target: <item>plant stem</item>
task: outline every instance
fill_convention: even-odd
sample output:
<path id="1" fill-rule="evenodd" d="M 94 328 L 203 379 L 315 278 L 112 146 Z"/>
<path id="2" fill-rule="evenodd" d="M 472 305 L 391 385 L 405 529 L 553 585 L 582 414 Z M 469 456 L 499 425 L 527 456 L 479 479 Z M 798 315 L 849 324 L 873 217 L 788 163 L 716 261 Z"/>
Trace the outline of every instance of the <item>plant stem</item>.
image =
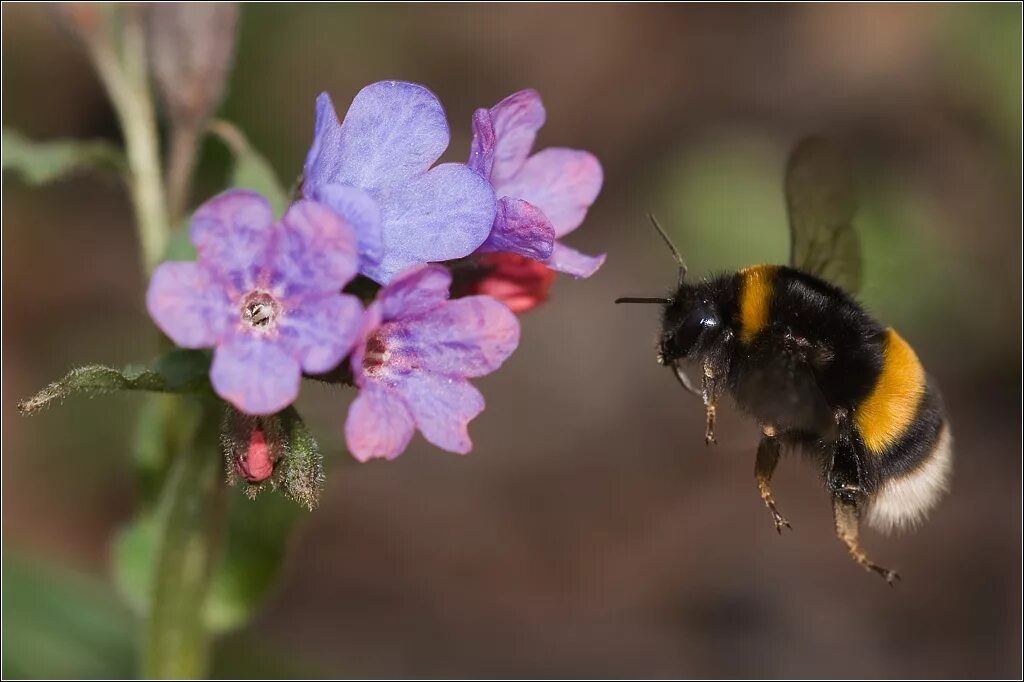
<path id="1" fill-rule="evenodd" d="M 167 167 L 167 191 L 170 222 L 173 229 L 181 220 L 186 211 L 201 137 L 201 124 L 197 125 L 191 122 L 179 121 L 174 124 L 171 131 Z"/>
<path id="2" fill-rule="evenodd" d="M 201 678 L 208 674 L 209 634 L 203 622 L 203 608 L 207 595 L 213 569 L 219 557 L 227 502 L 218 447 L 219 417 L 215 408 L 204 406 L 200 422 L 189 444 L 176 455 L 162 492 L 158 508 L 159 545 L 156 550 L 155 568 L 143 649 L 142 674 L 144 678 Z"/>
<path id="3" fill-rule="evenodd" d="M 162 485 L 157 508 L 158 527 L 149 608 L 143 640 L 142 675 L 146 678 L 201 678 L 207 676 L 210 638 L 202 617 L 213 570 L 219 555 L 226 513 L 226 493 L 221 470 L 218 439 L 220 418 L 216 408 L 203 405 L 198 423 L 190 419 L 176 419 L 197 407 L 181 400 L 165 416 L 170 429 L 181 429 L 173 441 L 177 446 Z M 82 33 L 95 67 L 113 105 L 121 127 L 128 161 L 128 185 L 139 239 L 143 269 L 147 277 L 163 257 L 171 232 L 171 218 L 164 182 L 155 109 L 150 87 L 144 7 L 130 6 L 106 6 L 97 29 Z M 174 202 L 185 202 L 193 166 L 197 134 L 176 141 L 169 172 L 175 173 Z"/>
<path id="4" fill-rule="evenodd" d="M 116 49 L 114 37 L 109 29 L 86 41 L 95 66 L 112 102 L 124 136 L 129 168 L 129 185 L 145 271 L 147 275 L 158 264 L 164 253 L 170 233 L 169 217 L 163 183 L 155 111 L 149 84 L 145 29 L 138 7 L 115 8 L 123 18 L 120 49 Z"/>

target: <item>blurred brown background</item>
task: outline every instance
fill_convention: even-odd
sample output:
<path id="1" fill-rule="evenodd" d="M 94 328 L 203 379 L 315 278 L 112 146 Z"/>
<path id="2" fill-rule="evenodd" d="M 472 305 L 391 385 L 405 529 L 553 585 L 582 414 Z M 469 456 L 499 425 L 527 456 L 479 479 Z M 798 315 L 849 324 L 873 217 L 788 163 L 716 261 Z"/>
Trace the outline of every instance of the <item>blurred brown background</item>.
<path id="1" fill-rule="evenodd" d="M 280 589 L 251 626 L 219 643 L 216 671 L 222 676 L 637 676 L 1012 677 L 1021 675 L 1021 193 L 1021 8 L 1009 5 L 594 6 L 245 6 L 236 65 L 222 114 L 245 130 L 286 182 L 298 173 L 311 135 L 314 96 L 326 89 L 342 109 L 361 86 L 386 77 L 421 82 L 437 92 L 449 113 L 453 140 L 446 159 L 466 158 L 471 112 L 525 86 L 540 90 L 549 114 L 539 144 L 591 149 L 605 165 L 605 188 L 571 245 L 610 255 L 604 269 L 589 281 L 560 280 L 548 305 L 523 317 L 523 343 L 501 372 L 479 382 L 489 408 L 471 427 L 476 451 L 465 458 L 436 451 L 420 439 L 397 462 L 356 465 L 342 448 L 341 429 L 350 394 L 310 387 L 299 402 L 329 456 L 329 483 L 322 506 L 298 528 Z M 778 538 L 753 484 L 755 426 L 727 410 L 715 448 L 702 444 L 702 411 L 654 361 L 655 309 L 611 305 L 618 294 L 660 294 L 674 281 L 673 265 L 643 216 L 652 209 L 670 226 L 694 272 L 784 259 L 788 242 L 781 188 L 783 162 L 792 142 L 807 132 L 832 133 L 849 144 L 866 174 L 861 228 L 868 263 L 864 302 L 911 341 L 944 390 L 957 441 L 954 492 L 919 532 L 899 537 L 865 536 L 868 553 L 905 576 L 895 590 L 857 568 L 833 536 L 828 501 L 814 470 L 795 457 L 781 463 L 775 494 L 795 530 Z M 76 399 L 29 420 L 18 416 L 14 403 L 76 364 L 145 361 L 153 347 L 127 199 L 115 181 L 87 175 L 36 190 L 5 174 L 3 184 L 3 548 L 65 578 L 73 574 L 105 601 L 110 537 L 134 508 L 128 456 L 136 398 Z M 36 137 L 117 137 L 117 122 L 81 50 L 39 6 L 3 5 L 3 125 Z M 197 200 L 222 187 L 227 154 L 211 142 L 204 153 Z M 57 669 L 41 629 L 37 667 L 19 667 L 20 674 L 87 674 L 89 669 Z M 77 652 L 100 660 L 119 651 Z"/>

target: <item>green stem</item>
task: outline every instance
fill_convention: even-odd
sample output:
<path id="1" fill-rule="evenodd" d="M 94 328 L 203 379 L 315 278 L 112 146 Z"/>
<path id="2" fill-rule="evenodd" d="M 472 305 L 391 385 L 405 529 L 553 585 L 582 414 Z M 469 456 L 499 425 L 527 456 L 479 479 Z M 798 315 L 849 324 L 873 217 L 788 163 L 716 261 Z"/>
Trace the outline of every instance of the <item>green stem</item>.
<path id="1" fill-rule="evenodd" d="M 212 572 L 220 552 L 227 500 L 218 447 L 219 419 L 216 409 L 206 406 L 191 442 L 176 456 L 162 491 L 158 509 L 159 544 L 156 550 L 155 567 L 142 659 L 142 673 L 145 678 L 200 678 L 208 675 L 209 633 L 203 622 L 203 607 L 208 593 Z"/>
<path id="2" fill-rule="evenodd" d="M 123 16 L 120 50 L 115 48 L 115 40 L 109 30 L 87 42 L 94 64 L 109 95 L 123 132 L 129 167 L 129 185 L 145 270 L 148 274 L 161 260 L 170 235 L 170 224 L 162 176 L 156 116 L 149 84 L 145 29 L 138 7 L 125 7 L 116 9 Z"/>
<path id="3" fill-rule="evenodd" d="M 204 405 L 199 421 L 177 419 L 193 407 L 180 400 L 166 417 L 170 429 L 180 429 L 174 444 L 179 444 L 164 478 L 157 507 L 157 536 L 149 606 L 143 642 L 142 673 L 145 678 L 202 678 L 208 673 L 210 635 L 202 619 L 214 565 L 219 557 L 227 506 L 218 439 L 220 418 L 215 409 Z M 83 34 L 93 63 L 109 96 L 121 126 L 128 160 L 128 184 L 138 234 L 144 272 L 148 275 L 163 258 L 171 231 L 171 219 L 164 182 L 155 109 L 149 81 L 147 45 L 143 8 L 136 6 L 106 6 L 100 28 Z M 172 171 L 179 175 L 191 176 L 196 139 L 180 139 Z M 176 206 L 187 196 L 188 177 L 177 177 L 173 190 Z"/>
<path id="4" fill-rule="evenodd" d="M 201 138 L 201 126 L 189 121 L 177 121 L 172 125 L 167 165 L 167 191 L 170 220 L 172 227 L 178 225 L 187 210 L 191 185 Z"/>

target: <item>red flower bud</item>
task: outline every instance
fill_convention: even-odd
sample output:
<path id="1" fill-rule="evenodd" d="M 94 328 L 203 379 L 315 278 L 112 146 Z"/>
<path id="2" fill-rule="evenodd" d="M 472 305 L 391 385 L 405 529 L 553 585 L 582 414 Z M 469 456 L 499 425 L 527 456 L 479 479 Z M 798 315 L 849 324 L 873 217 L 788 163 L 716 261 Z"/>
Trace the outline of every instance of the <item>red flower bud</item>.
<path id="1" fill-rule="evenodd" d="M 515 313 L 522 313 L 532 309 L 548 299 L 548 292 L 555 279 L 555 273 L 543 263 L 517 254 L 500 252 L 482 254 L 478 258 L 478 262 L 485 272 L 483 276 L 469 285 L 467 293 L 488 295 L 502 302 Z"/>
<path id="2" fill-rule="evenodd" d="M 251 483 L 258 483 L 270 477 L 273 471 L 273 460 L 262 429 L 258 427 L 252 430 L 246 451 L 237 457 L 234 464 L 237 474 Z"/>

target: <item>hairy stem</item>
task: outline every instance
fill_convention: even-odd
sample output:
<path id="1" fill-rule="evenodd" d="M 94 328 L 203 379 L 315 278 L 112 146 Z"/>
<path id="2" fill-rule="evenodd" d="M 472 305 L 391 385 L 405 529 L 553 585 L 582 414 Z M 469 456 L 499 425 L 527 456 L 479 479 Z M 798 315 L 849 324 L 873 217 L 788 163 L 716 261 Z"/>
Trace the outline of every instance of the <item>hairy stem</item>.
<path id="1" fill-rule="evenodd" d="M 87 41 L 91 57 L 117 114 L 124 138 L 129 168 L 129 185 L 145 270 L 148 274 L 160 261 L 169 238 L 170 224 L 163 184 L 156 119 L 148 75 L 145 31 L 139 7 L 116 8 L 123 19 L 119 45 L 109 30 Z"/>
<path id="2" fill-rule="evenodd" d="M 203 415 L 191 441 L 176 456 L 163 488 L 158 507 L 159 538 L 142 661 L 142 675 L 146 678 L 200 678 L 208 675 L 209 635 L 203 621 L 203 608 L 207 595 L 213 568 L 219 558 L 227 501 L 218 448 L 219 418 L 216 409 L 204 407 Z"/>

